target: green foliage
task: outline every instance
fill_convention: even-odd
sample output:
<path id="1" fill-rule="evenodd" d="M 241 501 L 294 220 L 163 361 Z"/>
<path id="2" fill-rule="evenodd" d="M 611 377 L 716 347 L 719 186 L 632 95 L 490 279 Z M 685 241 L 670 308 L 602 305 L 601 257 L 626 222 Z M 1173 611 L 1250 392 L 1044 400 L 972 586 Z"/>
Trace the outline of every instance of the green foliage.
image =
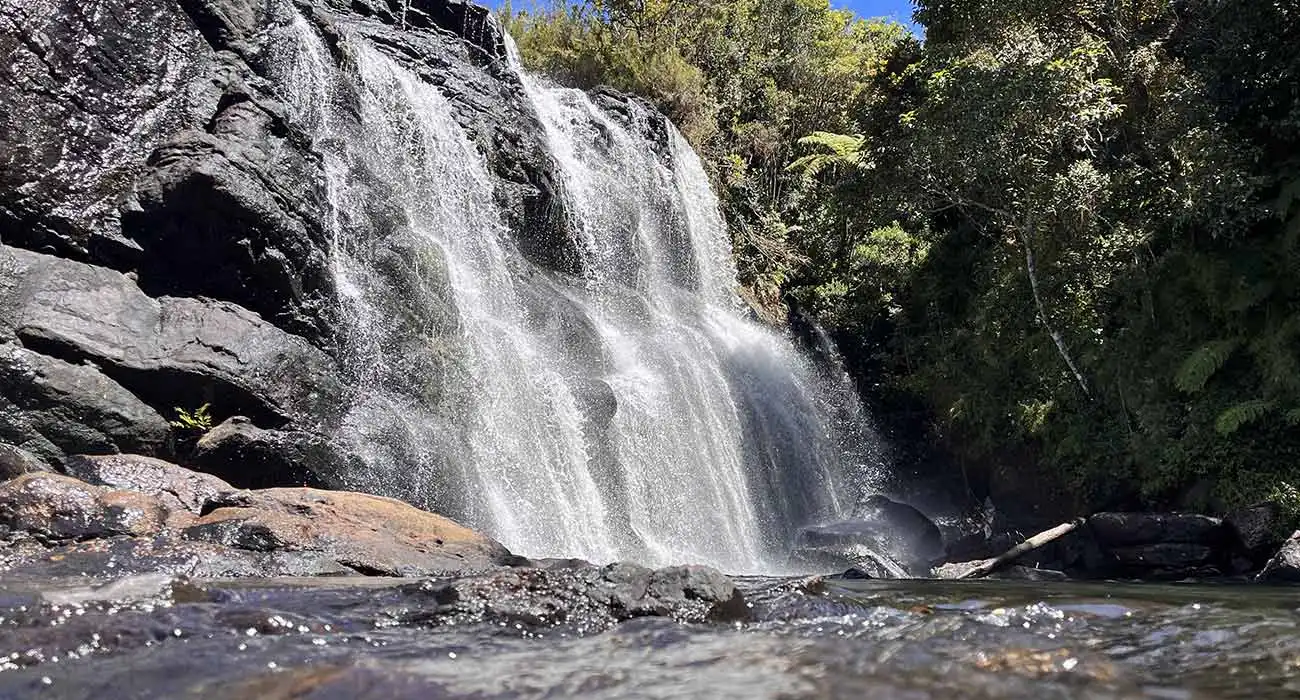
<path id="1" fill-rule="evenodd" d="M 182 408 L 175 408 L 177 419 L 169 422 L 170 426 L 179 430 L 195 433 L 205 434 L 213 429 L 213 419 L 209 412 L 210 404 L 205 403 L 192 412 Z"/>
<path id="2" fill-rule="evenodd" d="M 1274 404 L 1268 400 L 1257 399 L 1239 403 L 1222 412 L 1216 420 L 1215 427 L 1220 435 L 1229 436 L 1251 423 L 1258 421 L 1274 409 Z"/>
<path id="3" fill-rule="evenodd" d="M 1284 481 L 1278 481 L 1265 500 L 1278 506 L 1281 516 L 1281 522 L 1273 533 L 1279 539 L 1284 539 L 1290 536 L 1300 525 L 1300 490 L 1290 482 Z"/>
<path id="4" fill-rule="evenodd" d="M 1201 347 L 1185 361 L 1175 377 L 1175 385 L 1180 391 L 1191 394 L 1201 391 L 1210 378 L 1221 369 L 1240 344 L 1235 340 L 1210 342 Z"/>
<path id="5" fill-rule="evenodd" d="M 843 168 L 852 169 L 866 167 L 868 162 L 862 149 L 866 140 L 862 135 L 848 136 L 818 131 L 797 141 L 801 146 L 818 148 L 817 152 L 811 153 L 797 159 L 787 166 L 787 170 L 801 173 L 810 178 L 816 178 L 823 170 Z"/>

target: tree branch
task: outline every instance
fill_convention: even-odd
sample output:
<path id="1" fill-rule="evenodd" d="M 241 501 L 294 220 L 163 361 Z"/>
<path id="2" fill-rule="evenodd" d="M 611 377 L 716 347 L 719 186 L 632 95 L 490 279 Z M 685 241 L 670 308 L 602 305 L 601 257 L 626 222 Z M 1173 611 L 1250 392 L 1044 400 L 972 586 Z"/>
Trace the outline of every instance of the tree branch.
<path id="1" fill-rule="evenodd" d="M 1018 228 L 1017 232 L 1025 252 L 1025 264 L 1038 314 L 1040 321 L 1049 334 L 1057 348 L 1060 355 L 1074 376 L 1086 396 L 1092 399 L 1092 394 L 1087 382 L 1072 357 L 1062 336 L 1049 321 L 1039 287 L 1036 266 L 1036 258 L 1028 236 L 1033 226 L 1028 221 L 1024 229 Z"/>

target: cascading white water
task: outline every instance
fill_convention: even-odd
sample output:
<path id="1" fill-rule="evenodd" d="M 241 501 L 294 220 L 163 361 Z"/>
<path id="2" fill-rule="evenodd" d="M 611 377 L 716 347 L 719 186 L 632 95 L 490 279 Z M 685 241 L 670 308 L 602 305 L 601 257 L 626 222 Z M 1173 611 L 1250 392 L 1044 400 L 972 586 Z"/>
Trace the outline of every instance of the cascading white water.
<path id="1" fill-rule="evenodd" d="M 484 158 L 457 124 L 447 98 L 356 32 L 341 32 L 348 71 L 340 70 L 310 26 L 294 13 L 275 73 L 296 116 L 312 131 L 325 160 L 339 286 L 347 301 L 345 353 L 355 388 L 344 437 L 363 460 L 350 485 L 445 508 L 528 556 L 575 556 L 597 561 L 629 559 L 649 564 L 700 562 L 736 571 L 772 571 L 794 527 L 838 511 L 844 454 L 835 437 L 839 426 L 824 405 L 823 376 L 782 336 L 747 319 L 741 311 L 725 225 L 701 163 L 680 134 L 633 101 L 605 109 L 585 95 L 520 75 L 547 131 L 586 276 L 575 280 L 539 270 L 521 256 L 500 216 Z M 588 342 L 576 342 L 567 328 L 576 324 Z M 561 308 L 576 320 L 550 324 Z M 352 117 L 339 118 L 343 92 Z M 430 367 L 440 376 L 424 388 Z"/>

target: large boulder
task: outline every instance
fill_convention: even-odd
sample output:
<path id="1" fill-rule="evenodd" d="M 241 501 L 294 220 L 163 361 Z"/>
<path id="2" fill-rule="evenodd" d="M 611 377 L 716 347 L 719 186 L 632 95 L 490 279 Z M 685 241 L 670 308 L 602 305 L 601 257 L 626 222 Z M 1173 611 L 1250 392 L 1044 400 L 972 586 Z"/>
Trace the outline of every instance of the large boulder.
<path id="1" fill-rule="evenodd" d="M 1088 518 L 1085 531 L 1095 542 L 1099 550 L 1098 556 L 1088 558 L 1083 564 L 1087 575 L 1101 577 L 1117 576 L 1150 579 L 1176 579 L 1234 573 L 1235 565 L 1232 560 L 1235 548 L 1233 536 L 1221 519 L 1192 513 L 1098 513 Z"/>
<path id="2" fill-rule="evenodd" d="M 36 473 L 24 475 L 0 485 L 0 527 L 11 533 L 25 534 L 46 542 L 69 542 L 123 536 L 143 537 L 157 535 L 165 528 L 184 524 L 187 514 L 175 514 L 156 499 L 140 493 L 108 489 L 57 474 Z"/>
<path id="3" fill-rule="evenodd" d="M 184 531 L 187 538 L 252 551 L 322 552 L 351 569 L 368 574 L 394 576 L 416 576 L 448 571 L 483 569 L 521 562 L 499 543 L 443 517 L 428 513 L 397 500 L 347 492 L 330 492 L 311 489 L 274 489 L 233 494 Z"/>
<path id="4" fill-rule="evenodd" d="M 1287 539 L 1257 577 L 1260 581 L 1275 582 L 1300 583 L 1300 530 Z"/>
<path id="5" fill-rule="evenodd" d="M 333 444 L 323 436 L 309 432 L 260 429 L 244 416 L 234 416 L 205 434 L 199 439 L 187 464 L 208 473 L 237 483 L 244 488 L 268 488 L 278 486 L 306 486 L 321 487 L 341 484 L 350 463 L 345 455 L 340 454 Z"/>
<path id="6" fill-rule="evenodd" d="M 1139 513 L 1098 513 L 1088 518 L 1087 524 L 1093 535 L 1102 546 L 1110 548 L 1163 543 L 1209 544 L 1221 542 L 1227 534 L 1220 519 L 1202 515 L 1186 513 Z"/>
<path id="7" fill-rule="evenodd" d="M 170 509 L 199 515 L 209 503 L 235 491 L 231 485 L 212 475 L 189 470 L 162 460 L 135 455 L 113 455 L 109 456 L 72 456 L 64 463 L 64 472 L 89 484 L 143 493 L 156 498 Z"/>
<path id="8" fill-rule="evenodd" d="M 929 572 L 931 563 L 943 554 L 942 536 L 937 526 L 915 507 L 880 496 L 871 496 L 853 510 L 854 519 L 803 528 L 797 536 L 791 560 L 799 566 L 842 569 L 853 566 L 877 578 L 889 578 L 907 574 L 923 575 Z"/>
<path id="9" fill-rule="evenodd" d="M 87 453 L 143 452 L 157 453 L 165 450 L 171 433 L 167 422 L 155 410 L 90 364 L 75 364 L 27 350 L 16 344 L 0 344 L 0 441 L 17 446 L 47 464 L 59 464 L 68 454 Z"/>
<path id="10" fill-rule="evenodd" d="M 1225 517 L 1224 523 L 1235 536 L 1245 558 L 1256 567 L 1262 567 L 1286 540 L 1285 517 L 1280 506 L 1275 503 L 1265 502 L 1237 510 Z"/>
<path id="11" fill-rule="evenodd" d="M 6 265 L 11 275 L 0 283 L 0 329 L 6 329 L 28 349 L 72 363 L 93 362 L 100 371 L 154 407 L 193 407 L 209 402 L 218 413 L 247 415 L 274 428 L 292 422 L 307 427 L 325 427 L 337 422 L 343 393 L 335 360 L 302 339 L 285 333 L 252 313 L 232 304 L 202 299 L 150 298 L 128 277 L 112 270 L 0 245 L 0 265 Z"/>

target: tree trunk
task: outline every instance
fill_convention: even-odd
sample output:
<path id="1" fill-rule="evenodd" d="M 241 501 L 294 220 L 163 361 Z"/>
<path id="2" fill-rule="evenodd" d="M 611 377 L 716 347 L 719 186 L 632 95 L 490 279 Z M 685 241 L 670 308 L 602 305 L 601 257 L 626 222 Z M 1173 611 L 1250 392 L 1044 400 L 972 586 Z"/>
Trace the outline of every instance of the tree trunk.
<path id="1" fill-rule="evenodd" d="M 1092 399 L 1091 392 L 1087 382 L 1069 352 L 1063 336 L 1050 323 L 1040 291 L 1036 267 L 1036 258 L 1029 239 L 1032 229 L 1028 224 L 1025 229 L 1019 230 L 1019 237 L 1025 251 L 1025 264 L 1038 314 L 1039 319 L 1056 345 L 1058 352 L 1076 379 L 1085 395 Z"/>
<path id="2" fill-rule="evenodd" d="M 1040 533 L 995 558 L 979 562 L 971 569 L 962 573 L 957 579 L 966 579 L 986 575 L 1014 561 L 1024 555 L 1072 532 L 1084 523 L 1084 519 L 1080 518 Z"/>

